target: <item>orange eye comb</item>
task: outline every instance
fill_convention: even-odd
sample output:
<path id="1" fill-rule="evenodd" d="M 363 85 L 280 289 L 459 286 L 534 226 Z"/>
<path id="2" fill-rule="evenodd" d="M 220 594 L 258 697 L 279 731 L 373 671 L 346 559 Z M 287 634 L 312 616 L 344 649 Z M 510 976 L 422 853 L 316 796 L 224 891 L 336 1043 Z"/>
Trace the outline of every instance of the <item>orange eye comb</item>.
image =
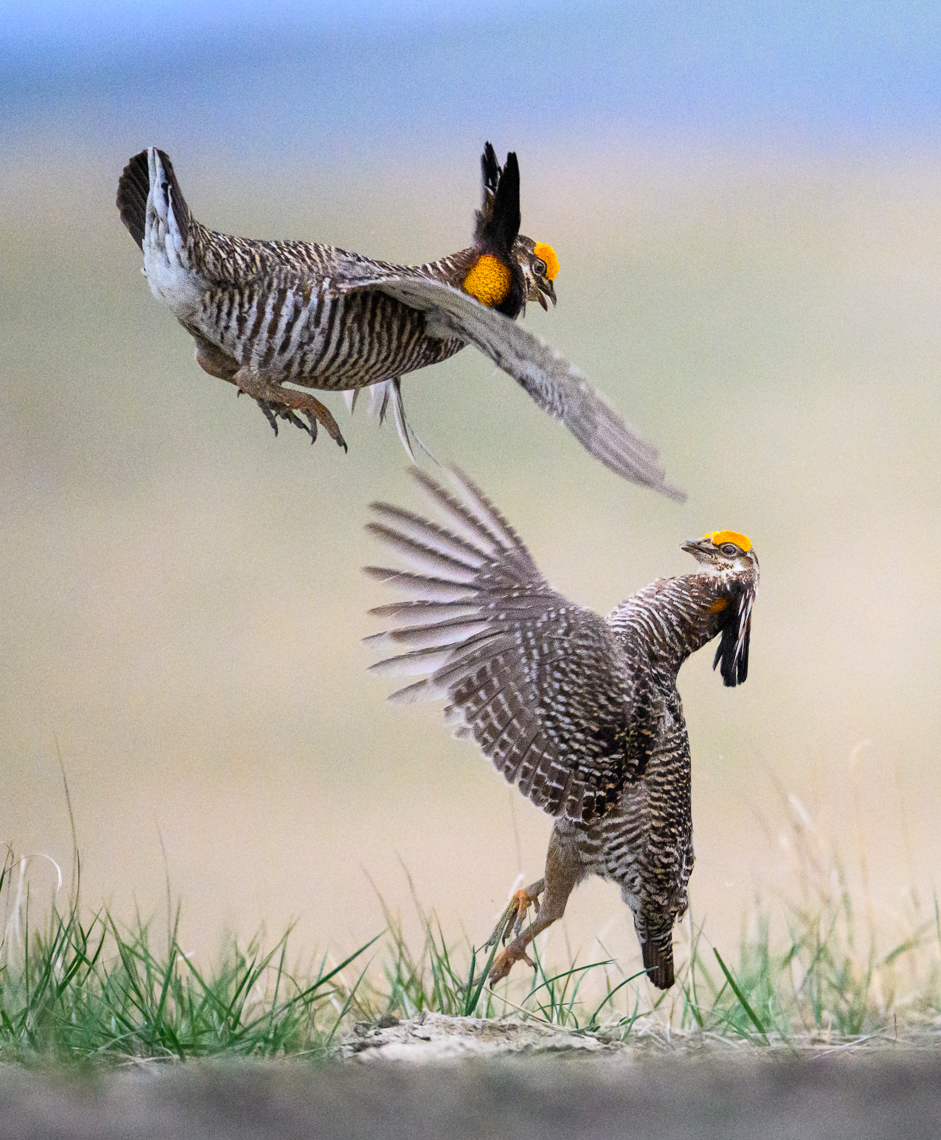
<path id="1" fill-rule="evenodd" d="M 729 530 L 721 530 L 723 531 L 710 532 L 704 535 L 704 540 L 710 540 L 717 546 L 726 542 L 730 542 L 736 544 L 746 553 L 750 551 L 752 544 L 750 538 L 742 533 Z"/>
<path id="2" fill-rule="evenodd" d="M 534 247 L 534 252 L 537 257 L 542 259 L 546 264 L 546 277 L 551 281 L 553 281 L 559 270 L 559 263 L 558 258 L 554 250 L 550 245 L 541 243 L 536 243 Z"/>

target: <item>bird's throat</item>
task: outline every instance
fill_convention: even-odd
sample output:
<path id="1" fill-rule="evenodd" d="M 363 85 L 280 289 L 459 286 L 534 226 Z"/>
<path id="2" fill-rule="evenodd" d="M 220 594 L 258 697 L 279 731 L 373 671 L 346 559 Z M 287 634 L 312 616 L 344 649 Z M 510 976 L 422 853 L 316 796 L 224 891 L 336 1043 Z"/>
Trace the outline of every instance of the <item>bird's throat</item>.
<path id="1" fill-rule="evenodd" d="M 477 260 L 465 278 L 463 284 L 464 290 L 483 304 L 490 307 L 500 304 L 507 296 L 511 288 L 512 280 L 510 269 L 493 254 L 483 254 Z"/>

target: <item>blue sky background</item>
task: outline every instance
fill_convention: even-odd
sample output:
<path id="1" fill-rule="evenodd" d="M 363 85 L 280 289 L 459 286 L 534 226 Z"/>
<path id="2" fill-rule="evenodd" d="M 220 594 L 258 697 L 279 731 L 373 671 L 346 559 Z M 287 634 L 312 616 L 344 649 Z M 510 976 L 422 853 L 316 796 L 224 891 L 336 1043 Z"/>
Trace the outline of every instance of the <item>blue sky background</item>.
<path id="1" fill-rule="evenodd" d="M 126 124 L 159 132 L 203 131 L 224 148 L 238 149 L 248 134 L 259 151 L 281 156 L 301 138 L 373 149 L 403 139 L 446 140 L 461 149 L 484 134 L 569 131 L 637 137 L 681 136 L 774 148 L 896 150 L 935 145 L 941 137 L 941 5 L 934 3 L 803 2 L 601 3 L 469 3 L 459 0 L 346 0 L 328 5 L 290 0 L 262 5 L 165 0 L 143 6 L 104 0 L 48 0 L 40 4 L 8 0 L 0 6 L 0 103 L 5 107 L 0 141 L 28 143 L 40 123 L 79 137 L 111 139 Z"/>

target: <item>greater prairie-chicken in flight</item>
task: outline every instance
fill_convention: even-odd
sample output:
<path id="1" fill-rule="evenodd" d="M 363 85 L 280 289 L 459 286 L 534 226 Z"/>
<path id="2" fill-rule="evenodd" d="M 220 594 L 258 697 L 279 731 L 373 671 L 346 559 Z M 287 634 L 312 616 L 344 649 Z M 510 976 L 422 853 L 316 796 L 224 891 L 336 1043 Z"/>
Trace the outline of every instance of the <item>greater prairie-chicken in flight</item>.
<path id="1" fill-rule="evenodd" d="M 280 417 L 316 435 L 318 421 L 343 448 L 347 447 L 329 409 L 304 388 L 353 391 L 376 384 L 376 403 L 383 411 L 390 403 L 405 444 L 411 451 L 401 398 L 400 376 L 447 358 L 473 343 L 521 385 L 543 409 L 564 422 L 586 448 L 617 474 L 681 499 L 666 483 L 654 449 L 639 438 L 587 383 L 575 366 L 513 322 L 528 300 L 554 304 L 558 261 L 552 248 L 520 235 L 519 173 L 516 155 L 510 152 L 502 169 L 489 142 L 482 156 L 483 205 L 477 213 L 473 246 L 420 266 L 397 266 L 317 243 L 244 239 L 214 232 L 197 222 L 186 204 L 167 154 L 151 146 L 130 160 L 119 181 L 117 203 L 123 222 L 144 253 L 144 271 L 154 295 L 166 304 L 196 341 L 196 359 L 203 369 L 254 397 L 275 428 Z"/>
<path id="2" fill-rule="evenodd" d="M 715 662 L 727 687 L 746 680 L 752 611 L 759 575 L 758 561 L 747 536 L 724 530 L 682 544 L 699 564 L 693 573 L 652 582 L 602 618 L 553 591 L 506 519 L 468 478 L 456 472 L 453 494 L 419 471 L 416 476 L 443 516 L 443 525 L 388 504 L 374 504 L 376 519 L 368 528 L 403 558 L 405 570 L 368 567 L 366 573 L 407 594 L 407 599 L 371 611 L 394 622 L 392 630 L 367 639 L 396 653 L 372 666 L 373 670 L 425 675 L 389 699 L 447 698 L 445 716 L 461 737 L 472 737 L 501 772 L 537 805 L 555 817 L 543 879 L 515 895 L 497 933 L 505 934 L 515 922 L 516 938 L 493 960 L 491 983 L 507 975 L 534 937 L 563 914 L 572 887 L 591 873 L 615 881 L 632 913 L 648 977 L 662 990 L 674 984 L 672 927 L 687 908 L 687 886 L 693 865 L 689 741 L 676 681 L 679 669 L 689 655 L 718 636 Z M 528 907 L 537 904 L 536 918 L 525 926 Z"/>

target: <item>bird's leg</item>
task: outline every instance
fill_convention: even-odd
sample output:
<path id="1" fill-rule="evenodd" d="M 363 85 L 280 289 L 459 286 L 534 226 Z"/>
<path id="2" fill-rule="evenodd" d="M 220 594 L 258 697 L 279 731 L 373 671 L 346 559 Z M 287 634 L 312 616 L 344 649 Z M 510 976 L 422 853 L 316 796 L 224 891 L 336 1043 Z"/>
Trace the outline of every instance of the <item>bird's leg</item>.
<path id="1" fill-rule="evenodd" d="M 550 839 L 544 879 L 515 894 L 502 924 L 501 935 L 509 929 L 510 922 L 515 918 L 516 938 L 497 955 L 492 964 L 489 980 L 491 986 L 506 977 L 516 962 L 522 960 L 534 966 L 527 952 L 528 946 L 538 934 L 563 916 L 569 895 L 583 874 L 575 845 L 567 842 L 555 828 Z M 542 898 L 535 916 L 526 929 L 520 931 L 528 908 L 541 893 Z"/>
<path id="2" fill-rule="evenodd" d="M 519 935 L 529 907 L 533 905 L 538 915 L 539 897 L 543 892 L 546 880 L 542 879 L 526 888 L 515 891 L 491 936 L 482 949 L 489 949 L 501 942 L 505 945 L 511 931 Z"/>
<path id="3" fill-rule="evenodd" d="M 196 360 L 200 367 L 209 374 L 236 384 L 235 376 L 239 370 L 237 362 L 230 356 L 198 334 L 193 333 L 196 346 Z"/>
<path id="4" fill-rule="evenodd" d="M 247 366 L 241 366 L 232 379 L 238 388 L 254 398 L 277 430 L 275 417 L 284 418 L 310 432 L 312 439 L 316 439 L 318 421 L 326 429 L 331 438 L 346 450 L 347 446 L 334 418 L 326 406 L 309 393 L 297 391 L 268 380 L 254 372 Z M 299 412 L 307 418 L 311 426 L 307 429 L 295 413 Z"/>

